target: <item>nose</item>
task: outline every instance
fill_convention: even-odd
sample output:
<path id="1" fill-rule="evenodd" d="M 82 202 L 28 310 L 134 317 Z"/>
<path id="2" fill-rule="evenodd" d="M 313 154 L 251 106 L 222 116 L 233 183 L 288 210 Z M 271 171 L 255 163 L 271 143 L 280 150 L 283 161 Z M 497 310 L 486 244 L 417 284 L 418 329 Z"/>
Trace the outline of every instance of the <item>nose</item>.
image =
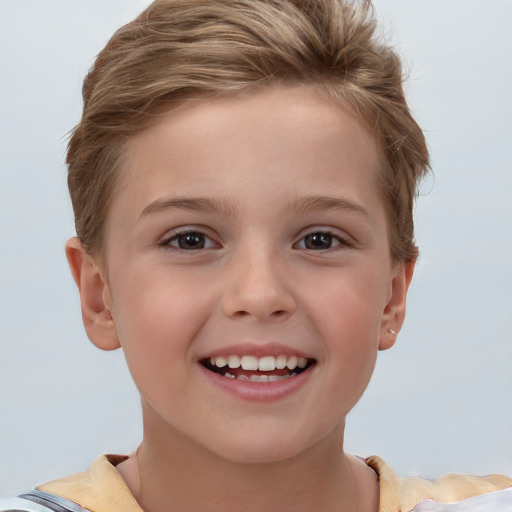
<path id="1" fill-rule="evenodd" d="M 271 252 L 266 253 L 262 251 L 258 254 L 239 254 L 233 257 L 229 264 L 229 275 L 224 283 L 225 289 L 222 304 L 224 314 L 231 318 L 252 318 L 262 321 L 279 321 L 288 318 L 296 309 L 296 301 L 293 294 L 293 287 L 285 265 L 279 261 L 279 257 Z"/>

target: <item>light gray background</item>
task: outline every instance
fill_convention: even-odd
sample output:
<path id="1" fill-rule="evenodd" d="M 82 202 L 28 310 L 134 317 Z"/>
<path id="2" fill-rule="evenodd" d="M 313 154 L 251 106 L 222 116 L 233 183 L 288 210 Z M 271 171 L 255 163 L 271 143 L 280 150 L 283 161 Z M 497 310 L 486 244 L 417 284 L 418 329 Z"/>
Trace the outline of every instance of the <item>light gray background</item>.
<path id="1" fill-rule="evenodd" d="M 401 473 L 431 476 L 448 471 L 512 473 L 512 100 L 509 92 L 512 81 L 512 1 L 506 0 L 375 0 L 381 24 L 406 61 L 410 76 L 407 87 L 410 103 L 428 138 L 436 178 L 425 182 L 417 210 L 417 231 L 422 253 L 410 294 L 408 319 L 395 349 L 381 354 L 373 383 L 348 420 L 347 449 L 363 455 L 378 453 Z M 65 183 L 65 133 L 79 120 L 81 80 L 111 33 L 149 3 L 142 0 L 0 0 L 0 382 L 0 494 L 17 492 L 52 478 L 83 469 L 101 452 L 127 452 L 135 447 L 141 434 L 137 394 L 125 368 L 121 352 L 103 353 L 91 346 L 82 330 L 78 297 L 67 268 L 62 245 L 73 232 L 72 216 Z"/>

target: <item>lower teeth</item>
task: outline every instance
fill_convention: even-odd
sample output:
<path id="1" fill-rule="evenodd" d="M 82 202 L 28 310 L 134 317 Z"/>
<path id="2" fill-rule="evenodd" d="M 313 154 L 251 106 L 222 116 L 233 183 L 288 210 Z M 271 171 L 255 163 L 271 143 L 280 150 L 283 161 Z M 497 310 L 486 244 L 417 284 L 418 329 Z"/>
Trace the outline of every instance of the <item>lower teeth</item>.
<path id="1" fill-rule="evenodd" d="M 243 381 L 258 382 L 273 382 L 283 380 L 297 375 L 296 371 L 287 375 L 280 376 L 276 375 L 252 375 L 249 377 L 246 375 L 242 374 L 236 377 L 228 372 L 224 372 L 223 376 L 230 379 L 235 379 Z"/>

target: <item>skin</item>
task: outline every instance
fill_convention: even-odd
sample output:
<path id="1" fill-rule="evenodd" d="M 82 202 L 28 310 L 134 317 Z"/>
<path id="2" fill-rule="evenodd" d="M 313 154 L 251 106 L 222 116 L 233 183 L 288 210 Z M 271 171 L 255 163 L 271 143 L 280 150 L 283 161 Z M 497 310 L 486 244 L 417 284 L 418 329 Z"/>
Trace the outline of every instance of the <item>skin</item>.
<path id="1" fill-rule="evenodd" d="M 120 183 L 107 220 L 105 258 L 101 261 L 84 253 L 77 238 L 68 241 L 67 256 L 81 295 L 84 324 L 91 341 L 104 350 L 123 348 L 131 372 L 141 394 L 145 436 L 136 456 L 117 467 L 145 511 L 165 511 L 172 502 L 178 511 L 241 509 L 249 511 L 378 510 L 378 487 L 375 474 L 360 461 L 343 453 L 344 418 L 360 398 L 370 379 L 378 350 L 391 347 L 404 320 L 406 295 L 414 266 L 390 261 L 386 215 L 376 179 L 381 165 L 376 140 L 347 110 L 324 99 L 311 87 L 271 87 L 249 95 L 195 103 L 169 114 L 128 141 Z M 249 399 L 210 383 L 199 361 L 210 354 L 234 351 L 235 346 L 265 350 L 273 342 L 293 353 L 298 351 L 316 362 L 300 386 L 276 400 Z M 200 248 L 186 247 L 184 233 L 194 233 Z"/>

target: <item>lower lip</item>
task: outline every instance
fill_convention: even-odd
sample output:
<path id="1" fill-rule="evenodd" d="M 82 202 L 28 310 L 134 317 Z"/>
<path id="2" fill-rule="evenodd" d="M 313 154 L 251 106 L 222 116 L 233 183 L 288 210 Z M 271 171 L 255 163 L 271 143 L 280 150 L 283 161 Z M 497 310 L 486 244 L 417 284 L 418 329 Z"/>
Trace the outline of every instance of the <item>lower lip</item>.
<path id="1" fill-rule="evenodd" d="M 216 386 L 227 392 L 247 401 L 254 401 L 267 402 L 280 400 L 298 391 L 309 379 L 315 366 L 311 367 L 297 375 L 273 382 L 254 382 L 228 378 L 211 371 L 199 364 L 200 369 L 212 385 Z"/>

